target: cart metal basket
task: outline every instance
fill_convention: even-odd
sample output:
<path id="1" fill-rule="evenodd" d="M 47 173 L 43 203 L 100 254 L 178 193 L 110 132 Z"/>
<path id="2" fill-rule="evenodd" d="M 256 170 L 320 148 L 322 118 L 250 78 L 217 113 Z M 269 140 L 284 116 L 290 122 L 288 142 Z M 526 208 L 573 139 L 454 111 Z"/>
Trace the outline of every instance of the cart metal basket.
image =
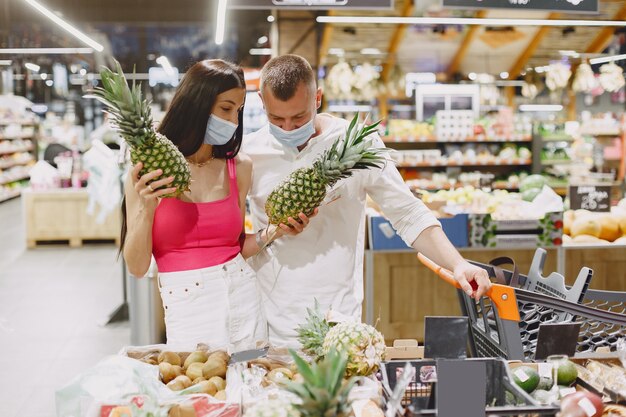
<path id="1" fill-rule="evenodd" d="M 614 350 L 620 337 L 626 336 L 626 293 L 607 291 L 587 290 L 588 276 L 581 292 L 583 304 L 541 293 L 513 287 L 500 283 L 495 283 L 488 297 L 482 297 L 478 302 L 459 290 L 459 296 L 463 313 L 469 317 L 472 354 L 478 357 L 497 357 L 520 360 L 533 360 L 535 352 L 539 326 L 544 323 L 581 323 L 577 351 L 582 352 L 592 351 L 601 346 Z M 420 254 L 419 257 L 422 262 L 453 285 L 458 286 L 451 273 Z M 472 262 L 494 276 L 493 266 Z M 513 271 L 504 271 L 505 280 L 513 276 Z M 528 280 L 527 276 L 519 275 L 519 282 L 524 283 Z M 516 318 L 512 313 L 514 309 L 520 313 Z"/>
<path id="2" fill-rule="evenodd" d="M 487 383 L 485 404 L 487 416 L 553 416 L 558 410 L 558 406 L 546 406 L 540 405 L 531 397 L 515 384 L 504 359 L 471 359 L 485 362 L 487 373 Z M 405 408 L 403 417 L 424 416 L 437 416 L 436 386 L 437 370 L 437 362 L 433 360 L 413 360 L 408 362 L 416 369 L 415 377 L 410 383 L 404 396 L 402 404 Z M 407 361 L 392 361 L 383 363 L 381 371 L 384 391 L 387 396 L 394 390 L 400 371 L 402 372 Z M 454 398 L 456 393 L 450 393 L 449 398 Z"/>

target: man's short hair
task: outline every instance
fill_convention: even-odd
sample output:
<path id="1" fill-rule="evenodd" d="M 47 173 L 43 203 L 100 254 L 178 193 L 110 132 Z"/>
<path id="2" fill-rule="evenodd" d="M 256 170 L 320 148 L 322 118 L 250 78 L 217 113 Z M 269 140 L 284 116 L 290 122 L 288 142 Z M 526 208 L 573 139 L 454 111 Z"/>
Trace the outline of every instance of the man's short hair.
<path id="1" fill-rule="evenodd" d="M 272 59 L 266 63 L 261 72 L 261 92 L 267 87 L 275 97 L 285 102 L 294 96 L 299 85 L 303 83 L 314 91 L 316 88 L 316 83 L 314 71 L 307 60 L 297 55 L 283 55 Z"/>

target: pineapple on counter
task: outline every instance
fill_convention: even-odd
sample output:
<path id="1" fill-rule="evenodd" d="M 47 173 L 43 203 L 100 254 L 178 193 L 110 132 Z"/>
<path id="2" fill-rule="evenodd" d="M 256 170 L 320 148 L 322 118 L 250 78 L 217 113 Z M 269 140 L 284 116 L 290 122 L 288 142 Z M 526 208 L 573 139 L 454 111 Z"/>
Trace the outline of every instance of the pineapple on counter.
<path id="1" fill-rule="evenodd" d="M 299 169 L 291 173 L 289 177 L 272 191 L 267 200 L 265 210 L 271 224 L 288 224 L 288 217 L 296 219 L 301 212 L 308 216 L 321 204 L 325 197 L 328 188 L 333 186 L 339 179 L 350 177 L 354 171 L 376 167 L 380 168 L 385 160 L 386 148 L 377 148 L 373 146 L 373 140 L 367 137 L 374 133 L 380 121 L 368 126 L 362 125 L 357 127 L 358 113 L 351 122 L 343 138 L 338 138 L 329 149 L 325 151 L 321 157 L 315 161 L 312 167 Z"/>
<path id="2" fill-rule="evenodd" d="M 133 83 L 132 90 L 129 86 L 119 63 L 116 61 L 116 72 L 105 67 L 101 72 L 102 87 L 95 88 L 93 95 L 87 96 L 96 99 L 105 104 L 112 125 L 119 133 L 129 146 L 132 164 L 143 162 L 143 167 L 139 176 L 161 168 L 163 174 L 154 181 L 173 176 L 175 180 L 170 184 L 159 188 L 176 187 L 176 191 L 171 195 L 163 196 L 168 197 L 177 196 L 189 190 L 191 175 L 189 167 L 185 157 L 171 141 L 154 130 L 151 112 L 150 103 L 142 98 L 140 85 Z"/>
<path id="3" fill-rule="evenodd" d="M 303 345 L 303 351 L 318 360 L 327 355 L 334 350 L 345 353 L 347 357 L 346 376 L 367 376 L 375 373 L 384 357 L 386 347 L 383 335 L 372 326 L 364 323 L 349 321 L 337 323 L 331 323 L 320 311 L 318 303 L 316 299 L 314 309 L 308 309 L 307 321 L 298 327 L 298 341 Z"/>

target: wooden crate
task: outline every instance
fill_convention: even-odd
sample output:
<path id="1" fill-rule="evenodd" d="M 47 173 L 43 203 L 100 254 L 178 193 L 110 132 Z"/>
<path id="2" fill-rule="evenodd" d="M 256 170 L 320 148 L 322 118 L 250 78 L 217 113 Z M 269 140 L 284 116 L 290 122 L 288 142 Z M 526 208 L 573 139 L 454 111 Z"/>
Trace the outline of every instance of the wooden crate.
<path id="1" fill-rule="evenodd" d="M 87 214 L 88 195 L 85 189 L 65 189 L 38 191 L 28 189 L 23 191 L 22 195 L 26 226 L 27 248 L 35 248 L 40 241 L 67 241 L 71 247 L 79 247 L 87 240 L 110 240 L 119 245 L 119 238 L 121 223 L 121 217 L 118 209 L 111 213 L 101 225 L 96 222 L 97 207 L 93 215 Z"/>

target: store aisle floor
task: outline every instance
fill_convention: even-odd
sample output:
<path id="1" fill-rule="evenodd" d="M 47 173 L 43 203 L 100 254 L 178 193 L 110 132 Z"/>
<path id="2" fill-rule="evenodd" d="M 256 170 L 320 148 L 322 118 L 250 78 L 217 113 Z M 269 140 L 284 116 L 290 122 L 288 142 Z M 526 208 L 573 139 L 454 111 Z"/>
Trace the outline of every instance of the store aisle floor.
<path id="1" fill-rule="evenodd" d="M 127 322 L 106 326 L 100 325 L 122 300 L 121 266 L 116 259 L 116 248 L 112 245 L 86 245 L 82 249 L 59 245 L 27 250 L 25 244 L 25 232 L 21 201 L 18 199 L 0 204 L 0 415 L 4 417 L 55 417 L 54 391 L 110 353 L 114 354 L 130 342 L 130 328 Z"/>

